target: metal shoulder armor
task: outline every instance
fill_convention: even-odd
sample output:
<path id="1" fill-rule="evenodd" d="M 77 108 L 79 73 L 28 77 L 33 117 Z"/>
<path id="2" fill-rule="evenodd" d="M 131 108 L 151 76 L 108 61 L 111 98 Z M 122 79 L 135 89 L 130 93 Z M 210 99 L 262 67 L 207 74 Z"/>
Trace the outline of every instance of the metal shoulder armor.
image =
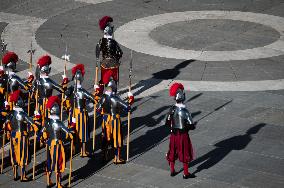
<path id="1" fill-rule="evenodd" d="M 40 78 L 39 81 L 38 86 L 39 94 L 40 98 L 47 98 L 51 96 L 52 96 L 52 85 L 50 81 L 48 80 L 50 79 L 44 78 Z"/>
<path id="2" fill-rule="evenodd" d="M 113 95 L 111 96 L 110 97 L 110 107 L 111 115 L 115 115 L 119 113 L 121 111 L 119 110 L 123 110 L 127 109 L 128 105 L 128 104 L 121 100 L 118 96 L 114 95 Z"/>
<path id="3" fill-rule="evenodd" d="M 24 88 L 26 85 L 22 79 L 16 75 L 15 74 L 13 75 L 9 78 L 9 81 L 10 91 L 14 91 L 19 89 L 19 87 L 20 87 Z"/>
<path id="4" fill-rule="evenodd" d="M 84 95 L 85 99 L 92 101 L 94 103 L 95 103 L 94 96 L 86 90 L 83 88 L 82 87 L 82 91 Z"/>
<path id="5" fill-rule="evenodd" d="M 61 132 L 62 131 L 69 133 L 68 132 L 68 131 L 64 124 L 60 120 L 56 119 L 50 119 L 49 121 L 49 125 L 47 129 L 47 130 L 49 134 L 50 139 L 60 140 L 62 139 Z"/>
<path id="6" fill-rule="evenodd" d="M 122 110 L 127 110 L 128 106 L 128 103 L 124 101 L 119 97 L 116 95 L 114 97 L 117 102 L 118 106 L 118 108 L 122 108 Z"/>
<path id="7" fill-rule="evenodd" d="M 25 112 L 21 111 L 17 111 L 13 110 L 11 115 L 10 118 L 11 124 L 12 126 L 12 130 L 15 131 L 20 132 L 27 131 L 27 125 L 25 122 L 27 118 L 27 114 Z M 27 123 L 30 123 L 29 120 Z"/>
<path id="8" fill-rule="evenodd" d="M 189 128 L 189 125 L 192 124 L 193 124 L 192 118 L 188 110 L 184 107 L 179 107 L 175 106 L 175 111 L 173 115 L 173 128 L 178 129 L 184 129 Z"/>

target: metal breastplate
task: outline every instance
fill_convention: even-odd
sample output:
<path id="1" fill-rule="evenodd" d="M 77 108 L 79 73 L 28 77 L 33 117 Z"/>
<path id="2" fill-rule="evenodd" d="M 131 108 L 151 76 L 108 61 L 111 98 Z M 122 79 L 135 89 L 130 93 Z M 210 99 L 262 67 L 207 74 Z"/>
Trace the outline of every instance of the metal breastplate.
<path id="1" fill-rule="evenodd" d="M 189 113 L 187 109 L 186 108 L 176 107 L 175 105 L 174 109 L 173 118 L 172 128 L 177 129 L 183 129 L 187 128 L 190 123 L 192 122 L 190 114 Z M 190 120 L 191 122 L 187 122 Z"/>
<path id="2" fill-rule="evenodd" d="M 18 132 L 28 131 L 27 130 L 27 126 L 24 122 L 25 119 L 23 113 L 17 111 L 13 111 L 12 117 L 11 120 L 12 130 Z"/>
<path id="3" fill-rule="evenodd" d="M 19 76 L 13 75 L 9 78 L 9 87 L 11 92 L 14 91 L 18 90 L 19 88 L 19 81 L 17 81 L 21 78 L 17 77 Z"/>
<path id="4" fill-rule="evenodd" d="M 78 108 L 84 108 L 85 106 L 84 92 L 79 88 L 75 91 L 75 107 Z"/>
<path id="5" fill-rule="evenodd" d="M 39 81 L 38 89 L 40 98 L 47 98 L 51 96 L 52 96 L 53 88 L 53 86 L 50 80 L 48 79 L 50 78 L 40 78 Z"/>
<path id="6" fill-rule="evenodd" d="M 105 101 L 103 105 L 104 112 L 107 114 L 114 115 L 118 114 L 119 110 L 119 98 L 116 96 L 114 96 L 110 95 L 112 96 L 105 95 Z M 127 106 L 126 103 L 125 105 Z"/>
<path id="7" fill-rule="evenodd" d="M 49 131 L 48 129 L 49 137 L 50 139 L 61 140 L 61 127 L 63 123 L 59 120 L 50 119 L 49 122 Z"/>
<path id="8" fill-rule="evenodd" d="M 117 60 L 118 58 L 117 44 L 115 40 L 112 39 L 102 38 L 101 45 L 102 56 L 104 59 L 107 58 L 113 58 Z"/>

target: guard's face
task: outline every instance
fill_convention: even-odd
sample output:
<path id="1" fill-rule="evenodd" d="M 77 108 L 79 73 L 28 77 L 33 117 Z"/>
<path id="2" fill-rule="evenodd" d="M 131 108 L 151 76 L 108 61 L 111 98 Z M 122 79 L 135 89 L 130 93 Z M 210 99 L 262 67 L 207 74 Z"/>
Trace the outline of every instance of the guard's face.
<path id="1" fill-rule="evenodd" d="M 47 74 L 49 74 L 51 70 L 51 67 L 47 66 L 49 65 L 44 65 L 46 66 L 41 67 L 41 72 Z"/>
<path id="2" fill-rule="evenodd" d="M 184 102 L 185 100 L 185 92 L 183 90 L 179 89 L 178 89 L 176 94 L 175 99 L 177 102 Z"/>
<path id="3" fill-rule="evenodd" d="M 81 82 L 79 83 L 82 83 L 84 79 L 83 75 L 82 75 L 81 71 L 77 70 L 75 75 L 74 78 L 76 80 Z"/>
<path id="4" fill-rule="evenodd" d="M 58 104 L 56 103 L 55 103 L 50 110 L 50 114 L 53 115 L 59 115 L 60 113 L 60 108 Z"/>
<path id="5" fill-rule="evenodd" d="M 16 70 L 16 63 L 14 62 L 10 62 L 5 66 L 8 68 L 14 71 Z"/>
<path id="6" fill-rule="evenodd" d="M 105 30 L 104 28 L 104 33 L 107 35 L 112 36 L 113 35 L 113 31 L 114 27 L 113 26 L 109 24 L 110 25 L 106 26 Z"/>
<path id="7" fill-rule="evenodd" d="M 23 99 L 20 97 L 19 97 L 17 102 L 16 102 L 15 106 L 17 106 L 21 108 L 24 108 L 25 107 L 25 103 Z"/>

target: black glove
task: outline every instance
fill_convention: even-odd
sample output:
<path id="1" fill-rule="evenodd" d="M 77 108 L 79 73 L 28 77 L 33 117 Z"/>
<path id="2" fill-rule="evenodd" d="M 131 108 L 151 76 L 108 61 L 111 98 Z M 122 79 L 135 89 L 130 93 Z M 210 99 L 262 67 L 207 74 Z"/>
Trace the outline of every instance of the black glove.
<path id="1" fill-rule="evenodd" d="M 196 128 L 196 126 L 197 122 L 193 122 L 195 123 L 189 125 L 189 130 L 195 130 Z"/>

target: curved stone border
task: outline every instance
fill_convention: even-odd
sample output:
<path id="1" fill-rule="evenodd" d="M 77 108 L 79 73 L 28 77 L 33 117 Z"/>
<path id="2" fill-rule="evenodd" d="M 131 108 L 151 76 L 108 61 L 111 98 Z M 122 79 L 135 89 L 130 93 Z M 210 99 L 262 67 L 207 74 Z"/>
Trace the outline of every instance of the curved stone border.
<path id="1" fill-rule="evenodd" d="M 130 22 L 118 28 L 115 33 L 116 40 L 123 45 L 138 52 L 161 57 L 180 59 L 193 59 L 207 61 L 219 61 L 242 60 L 265 58 L 282 55 L 284 54 L 284 18 L 281 17 L 264 14 L 248 12 L 232 11 L 188 11 L 184 12 L 177 12 L 161 14 L 138 19 Z M 238 20 L 257 23 L 270 27 L 279 32 L 280 36 L 278 40 L 266 46 L 243 50 L 227 51 L 200 51 L 180 49 L 162 45 L 150 38 L 149 33 L 156 28 L 163 25 L 176 22 L 196 20 L 197 19 L 223 19 Z"/>
<path id="2" fill-rule="evenodd" d="M 43 55 L 48 54 L 51 56 L 53 62 L 51 65 L 52 68 L 51 75 L 54 75 L 63 72 L 65 62 L 61 59 L 49 53 L 40 47 L 37 43 L 35 36 L 33 35 L 42 24 L 48 20 L 38 18 L 20 15 L 0 12 L 0 22 L 4 22 L 8 23 L 3 32 L 1 36 L 7 44 L 7 48 L 9 51 L 13 51 L 18 54 L 19 58 L 24 61 L 29 62 L 29 55 L 27 52 L 30 48 L 31 40 L 34 49 L 36 49 L 35 53 L 33 57 L 33 64 L 35 64 L 38 58 Z M 17 73 L 20 77 L 27 77 L 29 69 L 27 69 Z M 67 62 L 67 69 L 71 69 L 74 64 Z"/>
<path id="3" fill-rule="evenodd" d="M 51 63 L 52 70 L 50 75 L 54 75 L 64 71 L 65 61 L 49 53 L 42 48 L 36 41 L 35 34 L 39 27 L 47 21 L 47 19 L 43 19 L 35 17 L 26 16 L 8 13 L 0 12 L 0 22 L 8 23 L 1 35 L 1 38 L 4 39 L 7 44 L 7 50 L 12 51 L 18 54 L 19 58 L 24 61 L 29 62 L 29 55 L 27 52 L 30 48 L 30 44 L 32 40 L 34 49 L 36 49 L 35 53 L 33 57 L 33 65 L 40 56 L 47 54 L 51 55 L 52 61 L 52 65 Z M 77 0 L 75 1 L 88 3 L 92 4 L 96 4 L 111 1 L 113 0 Z M 27 77 L 29 69 L 16 73 L 21 77 Z M 67 70 L 71 69 L 75 65 L 67 61 L 66 66 Z"/>
<path id="4" fill-rule="evenodd" d="M 137 98 L 141 98 L 153 95 L 158 92 L 169 89 L 169 86 L 174 82 L 179 82 L 183 84 L 185 89 L 185 90 L 196 91 L 256 91 L 273 90 L 277 90 L 284 89 L 284 79 L 281 79 L 277 80 L 273 80 L 251 81 L 238 81 L 234 82 L 202 81 L 198 81 L 176 80 L 164 80 L 150 88 L 135 96 Z M 139 86 L 131 91 L 135 94 L 138 91 L 144 86 L 139 83 L 137 84 L 132 85 L 135 86 Z M 123 93 L 121 96 L 125 98 L 127 98 L 127 93 Z M 122 88 L 121 91 L 127 90 L 127 88 Z M 149 83 L 153 80 L 148 80 Z M 151 83 L 147 84 L 144 85 L 150 85 Z"/>
<path id="5" fill-rule="evenodd" d="M 40 47 L 37 43 L 35 37 L 31 35 L 47 20 L 33 17 L 19 15 L 0 12 L 0 22 L 4 22 L 8 23 L 4 31 L 1 36 L 8 44 L 8 49 L 16 52 L 22 60 L 28 61 L 29 57 L 27 51 L 30 47 L 30 42 L 33 41 L 33 44 L 36 49 L 37 50 L 33 59 L 37 59 L 39 56 L 48 53 Z M 278 80 L 249 81 L 231 82 L 225 82 L 203 81 L 179 81 L 187 85 L 188 85 L 191 90 L 200 91 L 252 91 L 273 90 L 277 90 L 284 89 L 284 79 Z M 171 80 L 167 80 L 154 87 L 140 94 L 140 96 L 145 96 L 150 95 L 161 90 L 166 89 Z M 55 74 L 62 72 L 64 64 L 62 60 L 50 54 L 53 60 L 53 64 L 52 65 L 53 69 L 52 73 Z M 103 2 L 103 0 L 76 0 L 81 2 L 98 3 Z M 27 70 L 17 73 L 21 76 L 26 76 Z M 68 62 L 67 68 L 70 69 L 73 64 Z M 284 25 L 279 25 L 279 27 L 284 27 Z M 120 40 L 120 43 L 123 44 L 123 41 Z M 281 36 L 283 36 L 283 32 L 281 32 Z M 283 41 L 283 37 L 281 37 L 281 41 Z M 282 20 L 279 16 L 278 18 Z M 109 1 L 111 0 L 104 0 Z M 116 35 L 117 38 L 117 32 Z"/>

